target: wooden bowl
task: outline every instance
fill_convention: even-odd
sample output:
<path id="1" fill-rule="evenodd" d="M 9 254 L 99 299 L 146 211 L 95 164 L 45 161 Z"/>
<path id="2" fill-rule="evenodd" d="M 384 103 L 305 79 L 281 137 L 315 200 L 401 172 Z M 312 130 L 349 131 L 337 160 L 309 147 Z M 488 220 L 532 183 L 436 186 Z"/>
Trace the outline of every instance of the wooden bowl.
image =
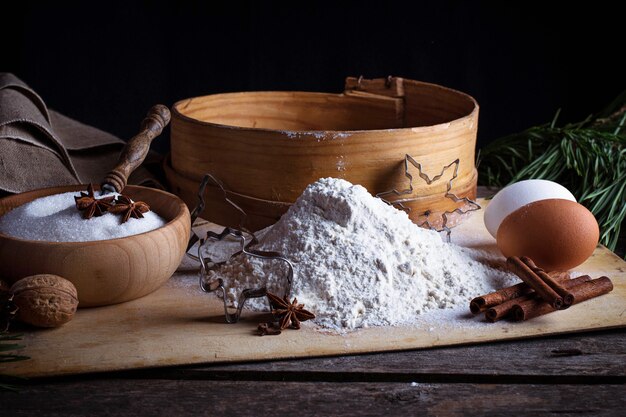
<path id="1" fill-rule="evenodd" d="M 191 98 L 176 103 L 172 110 L 170 182 L 181 182 L 180 178 L 197 185 L 205 173 L 210 173 L 220 179 L 230 191 L 263 205 L 265 201 L 290 204 L 294 202 L 307 185 L 323 177 L 338 177 L 363 186 L 373 194 L 395 189 L 406 189 L 410 186 L 404 171 L 405 153 L 422 163 L 424 173 L 432 178 L 454 160 L 460 159 L 458 176 L 453 183 L 452 192 L 461 197 L 475 198 L 477 175 L 475 167 L 475 146 L 478 121 L 478 105 L 473 98 L 463 93 L 436 85 L 398 78 L 383 80 L 357 80 L 349 77 L 343 94 L 295 92 L 261 92 L 221 94 Z M 412 210 L 409 215 L 415 220 L 426 211 L 447 211 L 457 207 L 456 203 L 444 197 L 451 170 L 440 180 L 430 186 L 418 176 L 416 169 L 412 169 L 415 200 L 407 205 Z M 223 222 L 221 218 L 209 217 L 212 221 Z"/>
<path id="2" fill-rule="evenodd" d="M 174 195 L 159 190 L 135 186 L 127 186 L 123 192 L 135 200 L 146 201 L 153 211 L 163 217 L 167 222 L 165 226 L 148 232 L 123 238 L 84 242 L 53 242 L 24 240 L 0 233 L 0 277 L 11 283 L 30 275 L 46 273 L 59 275 L 71 281 L 77 288 L 80 308 L 115 304 L 139 298 L 156 290 L 172 276 L 185 253 L 190 233 L 190 214 L 184 202 Z M 37 198 L 60 193 L 85 190 L 87 186 L 66 186 L 35 190 L 0 199 L 0 215 Z"/>

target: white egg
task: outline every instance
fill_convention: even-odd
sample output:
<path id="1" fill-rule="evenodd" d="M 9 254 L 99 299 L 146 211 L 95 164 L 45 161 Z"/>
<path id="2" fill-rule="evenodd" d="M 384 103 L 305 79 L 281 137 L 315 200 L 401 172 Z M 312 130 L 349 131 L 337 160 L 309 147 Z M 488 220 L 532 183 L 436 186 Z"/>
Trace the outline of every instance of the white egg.
<path id="1" fill-rule="evenodd" d="M 495 238 L 499 227 L 502 222 L 509 214 L 526 205 L 540 200 L 551 199 L 564 199 L 576 202 L 576 199 L 568 189 L 557 183 L 545 180 L 533 179 L 518 182 L 508 186 L 497 193 L 489 203 L 485 211 L 484 220 L 485 225 L 491 235 Z"/>

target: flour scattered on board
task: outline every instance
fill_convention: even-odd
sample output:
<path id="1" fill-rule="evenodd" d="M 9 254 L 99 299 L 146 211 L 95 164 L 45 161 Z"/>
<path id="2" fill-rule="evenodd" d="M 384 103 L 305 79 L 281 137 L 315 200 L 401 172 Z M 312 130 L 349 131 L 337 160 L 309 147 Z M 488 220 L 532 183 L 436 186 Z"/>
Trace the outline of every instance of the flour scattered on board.
<path id="1" fill-rule="evenodd" d="M 317 315 L 315 322 L 322 327 L 338 331 L 375 326 L 417 323 L 425 312 L 465 306 L 472 297 L 512 284 L 516 279 L 511 275 L 489 267 L 473 259 L 467 249 L 443 242 L 439 233 L 417 227 L 403 211 L 399 211 L 369 194 L 365 188 L 340 179 L 324 178 L 310 185 L 289 210 L 275 225 L 259 233 L 260 243 L 257 248 L 281 252 L 294 263 L 295 275 L 291 294 Z M 265 285 L 272 292 L 281 294 L 285 284 L 284 265 L 252 258 L 242 257 L 234 260 L 214 273 L 225 279 L 229 291 L 228 296 L 233 302 L 243 288 L 255 288 Z M 252 299 L 248 305 L 254 309 L 265 310 L 267 305 L 264 299 Z"/>

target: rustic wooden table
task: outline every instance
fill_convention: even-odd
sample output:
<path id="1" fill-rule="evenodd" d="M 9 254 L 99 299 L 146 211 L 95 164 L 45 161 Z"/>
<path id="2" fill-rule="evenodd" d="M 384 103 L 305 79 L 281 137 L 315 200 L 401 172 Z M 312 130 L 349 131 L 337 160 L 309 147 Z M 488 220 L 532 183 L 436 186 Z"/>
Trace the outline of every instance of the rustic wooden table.
<path id="1" fill-rule="evenodd" d="M 407 415 L 442 416 L 489 415 L 526 416 L 557 415 L 626 416 L 626 329 L 538 339 L 446 348 L 328 358 L 318 358 L 239 364 L 165 368 L 23 381 L 18 392 L 0 391 L 0 416 L 144 415 L 148 416 L 209 415 L 252 415 L 256 416 L 301 415 Z"/>
<path id="2" fill-rule="evenodd" d="M 342 357 L 194 367 L 181 367 L 28 381 L 19 392 L 0 392 L 1 416 L 146 415 L 253 415 L 257 416 L 300 415 L 416 415 L 433 416 L 498 415 L 521 416 L 560 415 L 625 416 L 626 395 L 626 329 L 559 337 L 472 346 Z"/>

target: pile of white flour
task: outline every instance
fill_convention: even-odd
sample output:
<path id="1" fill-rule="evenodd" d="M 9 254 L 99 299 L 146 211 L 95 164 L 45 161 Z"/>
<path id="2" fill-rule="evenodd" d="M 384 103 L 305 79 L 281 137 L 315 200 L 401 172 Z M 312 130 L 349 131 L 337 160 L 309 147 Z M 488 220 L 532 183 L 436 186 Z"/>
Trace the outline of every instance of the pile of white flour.
<path id="1" fill-rule="evenodd" d="M 471 298 L 511 284 L 515 280 L 512 276 L 473 260 L 465 249 L 443 242 L 437 232 L 420 228 L 413 223 L 404 212 L 396 209 L 369 194 L 365 188 L 340 179 L 324 178 L 309 186 L 290 209 L 275 225 L 261 233 L 259 249 L 278 251 L 292 261 L 296 271 L 291 294 L 318 316 L 314 322 L 323 327 L 340 331 L 371 326 L 406 324 L 417 321 L 420 314 L 430 310 L 467 306 Z M 216 272 L 225 282 L 229 291 L 228 297 L 234 301 L 242 288 L 257 288 L 265 284 L 272 293 L 281 294 L 285 284 L 285 264 L 248 257 L 239 257 Z M 249 300 L 253 309 L 268 309 L 264 299 Z"/>

